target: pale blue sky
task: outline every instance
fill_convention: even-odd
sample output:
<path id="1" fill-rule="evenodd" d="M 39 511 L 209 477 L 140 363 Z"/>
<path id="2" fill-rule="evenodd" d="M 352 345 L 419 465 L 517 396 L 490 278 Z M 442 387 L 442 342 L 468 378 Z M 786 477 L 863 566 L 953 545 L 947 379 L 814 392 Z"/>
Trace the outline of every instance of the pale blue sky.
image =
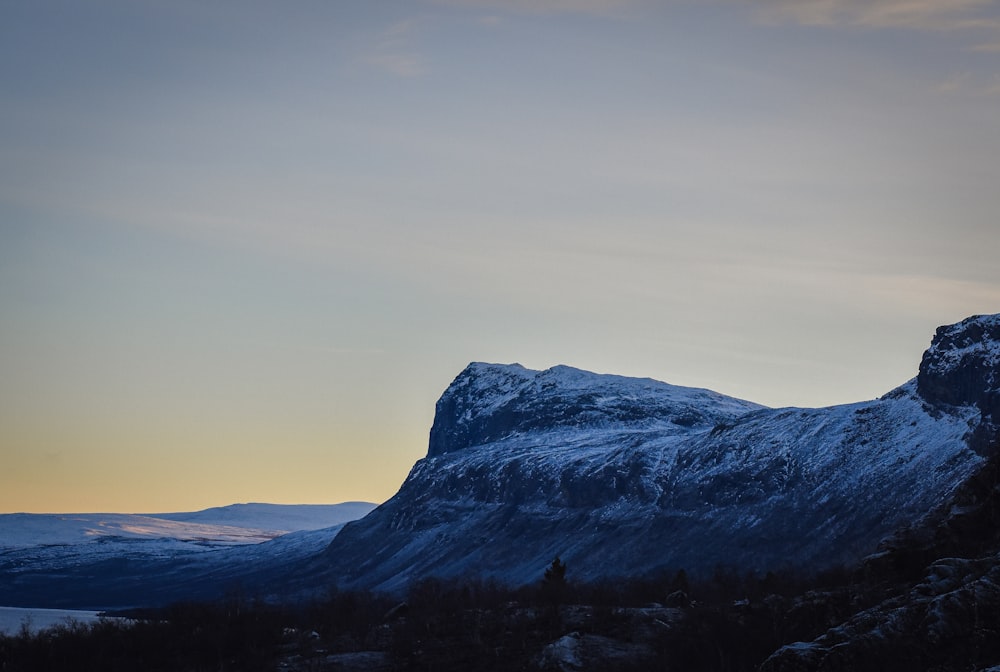
<path id="1" fill-rule="evenodd" d="M 0 511 L 189 510 L 239 501 L 322 502 L 386 499 L 425 450 L 436 397 L 469 361 L 519 362 L 534 369 L 560 364 L 713 389 L 770 405 L 826 405 L 874 398 L 912 377 L 935 326 L 1000 309 L 1000 3 L 969 0 L 635 2 L 606 0 L 346 2 L 30 1 L 0 7 L 0 503 Z"/>

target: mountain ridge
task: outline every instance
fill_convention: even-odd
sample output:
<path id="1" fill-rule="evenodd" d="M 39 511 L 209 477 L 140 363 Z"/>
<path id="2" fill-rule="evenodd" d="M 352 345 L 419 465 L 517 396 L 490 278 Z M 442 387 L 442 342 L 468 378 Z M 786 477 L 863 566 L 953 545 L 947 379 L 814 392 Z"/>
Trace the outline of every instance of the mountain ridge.
<path id="1" fill-rule="evenodd" d="M 857 562 L 894 530 L 926 514 L 984 461 L 976 438 L 992 429 L 1000 343 L 1000 315 L 975 316 L 937 330 L 916 377 L 874 400 L 823 408 L 769 408 L 709 391 L 558 367 L 535 372 L 518 365 L 471 363 L 439 398 L 426 457 L 416 463 L 398 493 L 366 518 L 347 525 L 328 548 L 328 575 L 348 587 L 398 590 L 419 577 L 480 575 L 515 584 L 536 581 L 539 570 L 558 554 L 585 580 L 680 569 L 705 574 L 722 565 L 755 572 L 799 566 L 817 570 Z"/>

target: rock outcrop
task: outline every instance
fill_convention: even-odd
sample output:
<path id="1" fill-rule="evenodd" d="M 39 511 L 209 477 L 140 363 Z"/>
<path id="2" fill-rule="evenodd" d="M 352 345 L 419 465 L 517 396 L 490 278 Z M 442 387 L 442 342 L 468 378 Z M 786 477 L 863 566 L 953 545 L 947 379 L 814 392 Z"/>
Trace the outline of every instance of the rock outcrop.
<path id="1" fill-rule="evenodd" d="M 970 317 L 957 324 L 938 327 L 931 346 L 925 353 L 920 364 L 917 389 L 920 395 L 931 403 L 955 406 L 976 406 L 985 418 L 1000 419 L 1000 315 Z"/>
<path id="2" fill-rule="evenodd" d="M 970 317 L 957 324 L 941 327 L 937 330 L 931 347 L 926 352 L 921 362 L 917 380 L 919 394 L 932 404 L 950 406 L 972 406 L 980 411 L 980 420 L 976 433 L 970 437 L 970 446 L 982 453 L 987 450 L 989 440 L 1000 425 L 1000 315 Z"/>

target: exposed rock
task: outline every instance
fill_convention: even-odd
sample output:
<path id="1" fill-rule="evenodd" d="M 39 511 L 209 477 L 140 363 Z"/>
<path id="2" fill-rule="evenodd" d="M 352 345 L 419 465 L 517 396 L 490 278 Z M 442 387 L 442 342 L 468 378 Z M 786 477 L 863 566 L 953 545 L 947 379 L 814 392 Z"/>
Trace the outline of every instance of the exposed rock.
<path id="1" fill-rule="evenodd" d="M 561 672 L 577 672 L 585 670 L 612 670 L 622 668 L 634 669 L 643 662 L 652 658 L 654 651 L 646 644 L 626 642 L 602 636 L 573 632 L 558 639 L 545 647 L 537 659 L 537 666 L 543 670 L 557 670 Z"/>
<path id="2" fill-rule="evenodd" d="M 770 657 L 761 668 L 762 672 L 913 670 L 941 669 L 945 670 L 976 669 L 977 663 L 1000 661 L 1000 555 L 976 560 L 946 559 L 934 563 L 925 579 L 904 595 L 890 599 L 860 613 L 813 641 L 789 644 Z"/>
<path id="3" fill-rule="evenodd" d="M 955 406 L 970 405 L 979 409 L 983 419 L 997 423 L 1000 419 L 1000 315 L 970 317 L 957 324 L 938 328 L 931 346 L 925 353 L 921 362 L 917 388 L 920 395 L 931 403 Z"/>
<path id="4" fill-rule="evenodd" d="M 682 590 L 678 590 L 669 594 L 666 599 L 666 605 L 670 607 L 683 608 L 690 606 L 690 599 L 686 592 Z"/>

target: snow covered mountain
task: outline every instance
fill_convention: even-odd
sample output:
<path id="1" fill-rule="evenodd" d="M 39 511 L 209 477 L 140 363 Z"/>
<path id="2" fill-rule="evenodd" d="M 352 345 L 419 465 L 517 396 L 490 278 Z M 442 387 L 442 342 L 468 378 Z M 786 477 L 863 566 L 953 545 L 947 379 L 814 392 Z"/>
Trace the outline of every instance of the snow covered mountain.
<path id="1" fill-rule="evenodd" d="M 516 584 L 535 581 L 555 555 L 563 557 L 577 580 L 678 570 L 705 574 L 720 566 L 759 571 L 794 568 L 812 571 L 858 561 L 895 529 L 921 518 L 979 466 L 1000 415 L 1000 315 L 974 317 L 938 330 L 915 378 L 876 400 L 827 408 L 766 408 L 705 390 L 676 387 L 659 382 L 593 374 L 563 366 L 536 372 L 517 365 L 471 364 L 451 384 L 437 404 L 427 457 L 418 461 L 396 495 L 364 519 L 347 525 L 328 547 L 325 572 L 342 585 L 393 590 L 423 576 L 483 575 Z"/>
<path id="2" fill-rule="evenodd" d="M 706 390 L 680 387 L 652 380 L 595 374 L 563 366 L 536 372 L 517 365 L 471 363 L 446 389 L 437 405 L 426 457 L 415 464 L 396 496 L 363 517 L 365 505 L 346 516 L 361 519 L 323 529 L 291 532 L 262 543 L 247 543 L 293 528 L 252 504 L 188 514 L 166 514 L 126 520 L 96 517 L 67 541 L 16 548 L 8 517 L 0 516 L 0 604 L 15 606 L 96 608 L 161 604 L 180 599 L 212 598 L 233 587 L 256 594 L 295 598 L 331 587 L 400 590 L 421 577 L 491 576 L 510 584 L 534 583 L 556 554 L 566 561 L 574 581 L 669 572 L 710 573 L 719 567 L 747 570 L 796 569 L 808 574 L 834 565 L 855 565 L 895 530 L 921 520 L 981 466 L 995 443 L 1000 423 L 1000 315 L 975 317 L 938 329 L 915 378 L 875 400 L 826 408 L 768 408 Z"/>

